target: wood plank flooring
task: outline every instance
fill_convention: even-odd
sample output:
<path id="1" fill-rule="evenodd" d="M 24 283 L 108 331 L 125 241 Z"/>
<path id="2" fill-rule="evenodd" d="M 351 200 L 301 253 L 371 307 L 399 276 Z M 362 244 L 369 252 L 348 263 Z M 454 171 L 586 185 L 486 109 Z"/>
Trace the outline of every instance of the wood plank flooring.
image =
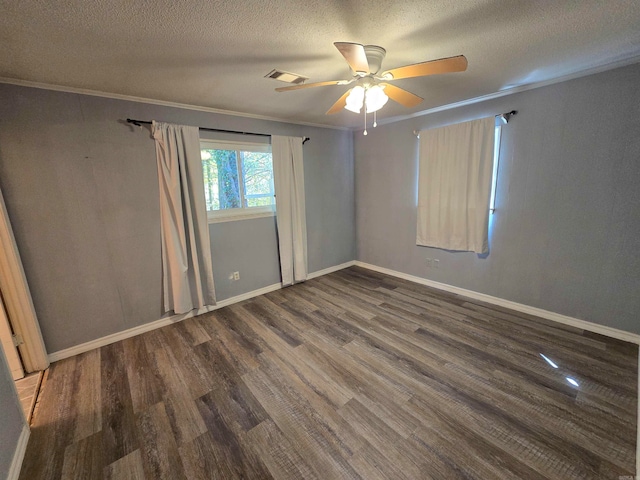
<path id="1" fill-rule="evenodd" d="M 637 407 L 637 346 L 443 292 L 359 268 L 353 267 L 54 363 L 34 421 L 20 479 L 427 479 L 617 479 L 635 474 Z"/>

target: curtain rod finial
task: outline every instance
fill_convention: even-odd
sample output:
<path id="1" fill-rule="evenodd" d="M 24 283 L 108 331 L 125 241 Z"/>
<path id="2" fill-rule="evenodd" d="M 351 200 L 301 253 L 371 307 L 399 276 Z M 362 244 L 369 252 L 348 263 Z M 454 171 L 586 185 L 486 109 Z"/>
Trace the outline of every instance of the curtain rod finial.
<path id="1" fill-rule="evenodd" d="M 142 123 L 139 121 L 127 118 L 127 123 L 129 123 L 139 127 L 140 128 L 142 128 Z"/>
<path id="2" fill-rule="evenodd" d="M 519 113 L 515 110 L 511 110 L 513 111 L 503 113 L 496 116 L 501 120 L 502 123 L 506 125 L 509 121 L 510 117 Z"/>
<path id="3" fill-rule="evenodd" d="M 498 117 L 502 123 L 506 125 L 508 122 L 508 114 L 504 113 L 499 115 L 498 116 Z"/>

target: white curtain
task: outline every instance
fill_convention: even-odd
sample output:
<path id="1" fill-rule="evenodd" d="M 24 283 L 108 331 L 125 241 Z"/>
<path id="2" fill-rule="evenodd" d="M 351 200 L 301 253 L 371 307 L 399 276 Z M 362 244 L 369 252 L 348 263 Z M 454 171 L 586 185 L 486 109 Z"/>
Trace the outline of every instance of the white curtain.
<path id="1" fill-rule="evenodd" d="M 488 224 L 493 158 L 495 121 L 494 116 L 482 119 L 420 132 L 417 234 L 417 244 L 451 250 L 487 253 L 489 248 L 488 241 Z"/>
<path id="2" fill-rule="evenodd" d="M 307 240 L 302 143 L 303 139 L 298 137 L 272 136 L 272 150 L 277 216 L 277 224 L 282 282 L 284 286 L 303 281 L 307 279 Z"/>
<path id="3" fill-rule="evenodd" d="M 167 124 L 153 121 L 152 132 L 155 139 L 160 195 L 161 230 L 163 281 L 163 299 L 165 312 L 185 313 L 207 305 L 215 305 L 215 297 L 208 226 L 205 201 L 202 165 L 199 138 L 199 129 L 195 127 Z"/>

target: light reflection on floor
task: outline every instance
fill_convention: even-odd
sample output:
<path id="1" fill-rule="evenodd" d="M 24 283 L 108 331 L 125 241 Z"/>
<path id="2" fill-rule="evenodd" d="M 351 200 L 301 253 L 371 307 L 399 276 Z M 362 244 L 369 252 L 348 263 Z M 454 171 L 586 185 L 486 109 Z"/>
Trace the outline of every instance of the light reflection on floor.
<path id="1" fill-rule="evenodd" d="M 540 355 L 549 365 L 555 369 L 559 369 L 559 367 L 555 362 L 545 355 L 541 353 L 540 354 Z M 567 376 L 565 378 L 569 384 L 570 384 L 576 387 L 579 387 L 579 382 L 573 378 Z"/>

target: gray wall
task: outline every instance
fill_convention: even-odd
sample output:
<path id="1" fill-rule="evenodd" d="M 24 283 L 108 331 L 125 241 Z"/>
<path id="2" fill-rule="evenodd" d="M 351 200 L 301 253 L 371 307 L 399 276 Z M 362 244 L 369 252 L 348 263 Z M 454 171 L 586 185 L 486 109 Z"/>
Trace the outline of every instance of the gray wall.
<path id="1" fill-rule="evenodd" d="M 640 64 L 452 110 L 415 118 L 369 130 L 368 137 L 354 131 L 356 182 L 357 256 L 360 261 L 640 334 L 640 80 Z M 416 192 L 418 141 L 411 131 L 441 126 L 512 110 L 520 111 L 503 130 L 495 213 L 490 222 L 490 254 L 484 259 L 472 253 L 455 253 L 416 245 Z M 426 257 L 439 259 L 439 269 L 427 268 Z"/>
<path id="2" fill-rule="evenodd" d="M 355 259 L 354 183 L 352 136 L 350 132 L 304 126 L 9 85 L 0 85 L 0 181 L 48 352 L 53 352 L 159 319 L 162 315 L 158 191 L 154 143 L 147 128 L 132 127 L 124 123 L 124 118 L 153 119 L 177 123 L 226 129 L 311 137 L 304 147 L 304 160 L 310 273 Z M 215 283 L 219 300 L 280 282 L 274 217 L 210 225 Z M 231 283 L 227 275 L 240 270 L 241 280 Z"/>
<path id="3" fill-rule="evenodd" d="M 0 478 L 7 478 L 10 466 L 14 456 L 16 447 L 24 425 L 24 419 L 19 402 L 14 389 L 13 382 L 7 362 L 2 348 L 0 348 L 0 458 Z"/>

